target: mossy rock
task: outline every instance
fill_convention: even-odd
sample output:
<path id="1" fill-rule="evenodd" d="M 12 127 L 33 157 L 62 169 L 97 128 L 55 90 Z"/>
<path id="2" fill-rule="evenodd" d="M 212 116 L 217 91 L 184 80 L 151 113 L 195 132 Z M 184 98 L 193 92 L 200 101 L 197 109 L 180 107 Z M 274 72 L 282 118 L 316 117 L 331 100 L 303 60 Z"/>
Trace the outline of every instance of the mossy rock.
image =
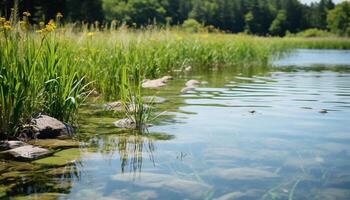
<path id="1" fill-rule="evenodd" d="M 7 196 L 8 186 L 2 185 L 0 185 L 0 199 L 2 199 L 6 197 Z"/>
<path id="2" fill-rule="evenodd" d="M 3 173 L 2 173 L 0 177 L 2 179 L 10 181 L 14 181 L 15 180 L 22 175 L 22 173 L 17 171 L 11 171 Z"/>
<path id="3" fill-rule="evenodd" d="M 33 163 L 22 162 L 18 162 L 14 161 L 16 162 L 11 162 L 11 164 L 9 166 L 10 171 L 33 171 L 39 169 L 39 167 L 32 164 Z"/>
<path id="4" fill-rule="evenodd" d="M 49 149 L 63 149 L 74 148 L 78 148 L 79 146 L 79 142 L 73 140 L 69 140 L 51 139 L 47 139 L 43 140 L 33 140 L 28 143 L 35 146 L 37 146 Z"/>
<path id="5" fill-rule="evenodd" d="M 38 200 L 36 199 L 45 200 L 55 200 L 63 196 L 63 197 L 67 194 L 55 193 L 42 193 L 38 194 L 33 194 L 26 196 L 17 196 L 12 199 L 17 200 Z"/>
<path id="6" fill-rule="evenodd" d="M 42 165 L 53 166 L 63 166 L 76 160 L 80 158 L 81 154 L 81 153 L 80 149 L 76 148 L 72 148 L 74 149 L 68 149 L 60 151 L 56 153 L 52 156 L 34 161 L 33 163 Z"/>

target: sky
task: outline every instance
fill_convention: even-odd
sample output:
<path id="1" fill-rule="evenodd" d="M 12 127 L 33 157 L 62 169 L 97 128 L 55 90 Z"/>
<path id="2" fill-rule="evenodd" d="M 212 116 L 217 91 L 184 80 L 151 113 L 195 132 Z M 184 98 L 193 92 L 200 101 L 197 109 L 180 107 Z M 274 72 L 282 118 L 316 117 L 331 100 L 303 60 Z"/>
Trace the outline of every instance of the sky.
<path id="1" fill-rule="evenodd" d="M 317 0 L 300 0 L 302 1 L 301 2 L 306 3 L 310 4 L 308 3 L 319 1 Z M 333 0 L 334 3 L 338 3 L 342 1 L 343 0 Z"/>

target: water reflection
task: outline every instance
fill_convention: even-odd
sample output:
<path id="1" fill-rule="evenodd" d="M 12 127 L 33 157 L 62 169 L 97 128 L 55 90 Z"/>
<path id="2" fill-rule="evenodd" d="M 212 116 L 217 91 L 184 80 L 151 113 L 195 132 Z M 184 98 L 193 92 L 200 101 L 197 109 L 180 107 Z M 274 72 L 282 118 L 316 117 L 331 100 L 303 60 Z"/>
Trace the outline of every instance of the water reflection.
<path id="1" fill-rule="evenodd" d="M 0 198 L 12 197 L 17 196 L 17 197 L 24 196 L 41 193 L 55 193 L 57 197 L 63 194 L 69 193 L 72 187 L 73 181 L 79 181 L 81 176 L 80 169 L 83 167 L 80 162 L 77 161 L 61 167 L 45 167 L 29 163 L 18 162 L 12 161 L 6 161 L 2 160 L 1 163 L 1 167 L 2 169 L 0 179 Z"/>
<path id="2" fill-rule="evenodd" d="M 101 154 L 109 159 L 114 159 L 115 156 L 119 156 L 120 164 L 120 169 L 122 173 L 129 172 L 137 173 L 136 172 L 141 173 L 142 167 L 143 159 L 148 157 L 148 158 L 154 165 L 154 153 L 156 149 L 154 142 L 159 141 L 163 141 L 170 140 L 174 138 L 174 136 L 166 134 L 144 132 L 146 133 L 141 134 L 137 131 L 129 131 L 123 134 L 104 136 L 98 136 L 90 139 L 88 143 L 87 143 L 89 148 L 88 151 Z"/>

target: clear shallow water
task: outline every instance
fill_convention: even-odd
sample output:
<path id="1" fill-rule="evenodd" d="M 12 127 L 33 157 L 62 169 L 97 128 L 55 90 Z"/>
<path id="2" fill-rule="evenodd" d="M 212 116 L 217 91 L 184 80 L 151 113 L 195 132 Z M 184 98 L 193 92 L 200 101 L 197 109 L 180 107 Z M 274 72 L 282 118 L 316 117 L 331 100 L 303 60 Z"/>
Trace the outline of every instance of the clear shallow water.
<path id="1" fill-rule="evenodd" d="M 158 106 L 158 110 L 168 110 L 168 114 L 160 119 L 160 123 L 150 128 L 149 135 L 139 136 L 111 127 L 111 122 L 116 120 L 114 115 L 104 112 L 92 105 L 82 110 L 81 130 L 87 137 L 82 140 L 81 155 L 75 164 L 63 167 L 64 173 L 58 173 L 45 179 L 47 172 L 37 171 L 29 176 L 24 176 L 16 194 L 51 192 L 52 197 L 60 199 L 251 199 L 350 199 L 350 116 L 350 70 L 335 71 L 329 70 L 307 70 L 299 69 L 291 71 L 280 68 L 255 67 L 240 69 L 224 69 L 179 76 L 166 87 L 160 90 L 150 90 L 150 94 L 164 97 L 169 101 Z M 188 79 L 196 79 L 209 82 L 189 94 L 180 94 L 181 88 Z M 328 114 L 320 114 L 320 109 L 328 109 Z"/>
<path id="2" fill-rule="evenodd" d="M 349 56 L 350 54 L 350 50 L 324 50 L 312 49 L 314 50 L 306 49 L 297 49 L 289 54 L 288 56 L 283 59 L 277 60 L 274 61 L 273 64 L 279 66 L 301 66 L 322 65 L 350 65 L 350 60 Z"/>

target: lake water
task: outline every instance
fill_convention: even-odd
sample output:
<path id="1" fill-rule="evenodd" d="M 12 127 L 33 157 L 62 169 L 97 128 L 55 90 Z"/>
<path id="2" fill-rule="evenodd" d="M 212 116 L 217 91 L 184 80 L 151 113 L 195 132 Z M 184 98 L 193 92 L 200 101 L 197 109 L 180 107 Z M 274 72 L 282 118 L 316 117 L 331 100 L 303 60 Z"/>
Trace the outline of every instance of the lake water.
<path id="1" fill-rule="evenodd" d="M 146 93 L 166 98 L 167 102 L 156 107 L 160 111 L 168 111 L 143 137 L 114 128 L 110 123 L 116 120 L 115 115 L 101 110 L 98 106 L 87 106 L 82 112 L 80 122 L 82 135 L 80 155 L 75 162 L 69 165 L 44 171 L 39 169 L 31 173 L 25 173 L 29 168 L 16 169 L 21 181 L 16 180 L 12 195 L 23 194 L 37 194 L 30 197 L 42 199 L 41 193 L 46 193 L 45 197 L 56 199 L 216 199 L 224 200 L 233 199 L 301 199 L 350 199 L 350 67 L 350 51 L 316 50 L 297 50 L 291 57 L 275 63 L 275 67 L 261 67 L 216 69 L 177 76 L 175 80 L 169 82 L 168 86 L 159 90 L 151 90 Z M 186 80 L 195 79 L 207 82 L 194 91 L 184 94 L 179 93 Z M 318 65 L 324 63 L 323 67 L 311 68 L 312 60 Z M 285 67 L 293 65 L 298 67 Z M 277 63 L 282 63 L 280 68 Z"/>

